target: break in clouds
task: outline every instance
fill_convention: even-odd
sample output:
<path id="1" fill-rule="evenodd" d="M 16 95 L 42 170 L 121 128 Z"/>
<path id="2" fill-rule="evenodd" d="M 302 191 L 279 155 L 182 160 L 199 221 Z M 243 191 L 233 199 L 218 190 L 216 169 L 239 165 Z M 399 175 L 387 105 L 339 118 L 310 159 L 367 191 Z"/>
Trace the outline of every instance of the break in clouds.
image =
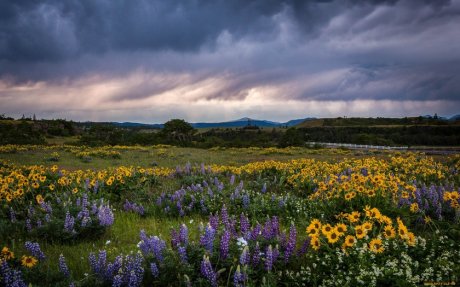
<path id="1" fill-rule="evenodd" d="M 285 120 L 298 117 L 359 116 L 398 116 L 430 114 L 452 115 L 460 111 L 460 1 L 425 0 L 399 1 L 273 1 L 269 0 L 213 1 L 202 0 L 186 1 L 127 1 L 115 0 L 23 1 L 8 0 L 0 2 L 0 85 L 1 113 L 16 116 L 35 113 L 38 117 L 83 120 L 101 120 L 161 122 L 177 116 L 192 121 L 220 121 L 245 116 L 275 120 Z"/>

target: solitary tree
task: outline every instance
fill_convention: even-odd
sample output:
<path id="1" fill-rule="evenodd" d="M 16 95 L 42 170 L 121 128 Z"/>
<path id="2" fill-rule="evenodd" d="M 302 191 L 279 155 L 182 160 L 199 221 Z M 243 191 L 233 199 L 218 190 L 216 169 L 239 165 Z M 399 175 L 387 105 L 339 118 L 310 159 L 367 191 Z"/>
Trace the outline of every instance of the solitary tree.
<path id="1" fill-rule="evenodd" d="M 172 119 L 164 124 L 164 129 L 163 127 L 162 133 L 169 139 L 175 141 L 184 142 L 191 141 L 191 138 L 195 130 L 189 123 L 181 119 Z"/>

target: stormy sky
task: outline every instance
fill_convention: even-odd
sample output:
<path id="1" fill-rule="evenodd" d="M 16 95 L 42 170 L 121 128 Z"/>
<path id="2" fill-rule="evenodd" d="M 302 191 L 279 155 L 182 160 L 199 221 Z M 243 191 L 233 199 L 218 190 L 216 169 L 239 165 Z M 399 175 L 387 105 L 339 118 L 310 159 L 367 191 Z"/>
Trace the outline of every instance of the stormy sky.
<path id="1" fill-rule="evenodd" d="M 263 0 L 124 0 L 2 0 L 0 4 L 0 112 L 13 117 L 36 114 L 38 118 L 65 118 L 74 120 L 160 122 L 173 118 L 181 118 L 191 121 L 223 121 L 248 116 L 254 118 L 285 121 L 294 118 L 352 116 L 414 116 L 437 113 L 446 116 L 460 113 L 460 0 L 399 0 L 383 1 L 349 0 L 285 1 Z"/>

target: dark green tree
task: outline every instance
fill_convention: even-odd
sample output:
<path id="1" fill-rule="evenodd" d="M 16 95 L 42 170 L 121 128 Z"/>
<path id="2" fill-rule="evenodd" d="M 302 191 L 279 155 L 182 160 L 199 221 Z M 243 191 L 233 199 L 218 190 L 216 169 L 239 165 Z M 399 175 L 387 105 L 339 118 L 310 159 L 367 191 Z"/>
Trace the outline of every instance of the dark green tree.
<path id="1" fill-rule="evenodd" d="M 165 123 L 163 128 L 161 132 L 165 136 L 169 143 L 177 144 L 178 143 L 183 145 L 184 144 L 191 141 L 193 135 L 195 131 L 191 124 L 182 119 L 172 119 Z"/>

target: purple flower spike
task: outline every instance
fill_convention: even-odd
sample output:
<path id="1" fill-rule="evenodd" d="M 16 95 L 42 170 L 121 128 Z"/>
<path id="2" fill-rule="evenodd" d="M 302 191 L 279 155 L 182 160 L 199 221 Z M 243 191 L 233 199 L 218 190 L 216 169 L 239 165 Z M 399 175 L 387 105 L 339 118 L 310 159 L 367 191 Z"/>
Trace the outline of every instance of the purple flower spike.
<path id="1" fill-rule="evenodd" d="M 265 258 L 265 269 L 270 272 L 272 270 L 273 264 L 273 252 L 272 247 L 271 245 L 267 247 Z"/>
<path id="2" fill-rule="evenodd" d="M 204 255 L 203 260 L 201 263 L 201 272 L 202 276 L 206 278 L 209 282 L 211 286 L 216 287 L 217 285 L 217 273 L 215 272 L 214 271 L 211 264 L 209 260 L 209 257 L 205 256 Z"/>
<path id="3" fill-rule="evenodd" d="M 220 255 L 222 259 L 226 259 L 228 257 L 229 249 L 230 236 L 231 237 L 229 230 L 224 230 L 224 232 L 221 238 L 220 249 Z"/>
<path id="4" fill-rule="evenodd" d="M 246 246 L 245 246 L 240 256 L 240 264 L 243 265 L 248 265 L 250 263 L 250 259 L 249 248 Z"/>
<path id="5" fill-rule="evenodd" d="M 233 279 L 234 285 L 236 287 L 243 287 L 246 279 L 246 275 L 245 274 L 241 272 L 240 265 L 238 265 L 237 269 L 234 275 L 234 281 Z"/>
<path id="6" fill-rule="evenodd" d="M 255 247 L 254 250 L 252 257 L 252 265 L 255 267 L 257 267 L 260 261 L 260 250 L 259 243 L 257 242 Z"/>
<path id="7" fill-rule="evenodd" d="M 70 273 L 64 257 L 63 254 L 60 254 L 59 259 L 59 269 L 62 274 L 66 277 L 68 278 L 70 277 Z"/>
<path id="8" fill-rule="evenodd" d="M 285 256 L 284 258 L 287 263 L 290 257 L 293 253 L 295 249 L 296 245 L 296 240 L 297 234 L 296 227 L 293 225 L 291 225 L 289 235 L 289 237 L 285 252 Z"/>

